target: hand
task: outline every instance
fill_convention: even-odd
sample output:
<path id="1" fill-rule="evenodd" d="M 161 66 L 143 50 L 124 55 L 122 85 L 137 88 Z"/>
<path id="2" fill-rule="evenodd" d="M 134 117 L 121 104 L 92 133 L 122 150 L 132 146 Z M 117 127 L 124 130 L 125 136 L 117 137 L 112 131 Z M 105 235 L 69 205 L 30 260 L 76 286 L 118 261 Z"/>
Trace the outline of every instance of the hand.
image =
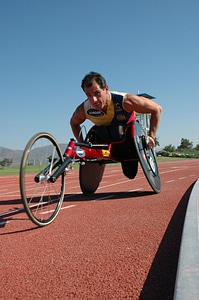
<path id="1" fill-rule="evenodd" d="M 146 139 L 147 148 L 148 150 L 154 148 L 155 146 L 155 139 L 150 136 L 147 136 Z"/>

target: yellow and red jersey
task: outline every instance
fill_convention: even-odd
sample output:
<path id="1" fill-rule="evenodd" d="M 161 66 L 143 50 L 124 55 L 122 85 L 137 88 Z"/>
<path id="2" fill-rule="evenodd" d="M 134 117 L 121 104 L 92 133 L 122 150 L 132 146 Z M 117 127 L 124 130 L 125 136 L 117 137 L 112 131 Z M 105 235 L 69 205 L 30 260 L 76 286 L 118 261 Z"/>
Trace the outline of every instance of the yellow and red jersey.
<path id="1" fill-rule="evenodd" d="M 107 126 L 111 124 L 126 124 L 134 119 L 134 112 L 129 112 L 124 109 L 123 105 L 123 101 L 125 94 L 125 93 L 114 92 L 110 92 L 110 100 L 108 104 L 107 111 L 107 113 L 104 113 L 103 111 L 95 109 L 90 103 L 88 99 L 84 101 L 84 108 L 86 116 L 87 120 L 88 119 L 96 125 L 98 126 L 102 125 Z"/>

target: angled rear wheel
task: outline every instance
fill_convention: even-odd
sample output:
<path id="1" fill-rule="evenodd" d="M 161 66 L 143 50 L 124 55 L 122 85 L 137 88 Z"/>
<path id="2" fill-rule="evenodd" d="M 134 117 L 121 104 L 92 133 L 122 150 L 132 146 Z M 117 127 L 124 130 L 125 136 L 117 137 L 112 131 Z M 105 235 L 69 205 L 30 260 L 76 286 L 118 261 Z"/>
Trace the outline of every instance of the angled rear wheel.
<path id="1" fill-rule="evenodd" d="M 158 167 L 155 154 L 154 149 L 150 149 L 150 150 L 146 149 L 145 136 L 145 134 L 142 128 L 137 121 L 136 123 L 135 121 L 135 138 L 134 136 L 135 145 L 140 163 L 144 173 L 151 187 L 154 191 L 156 193 L 160 193 L 161 189 L 161 182 L 159 174 Z"/>

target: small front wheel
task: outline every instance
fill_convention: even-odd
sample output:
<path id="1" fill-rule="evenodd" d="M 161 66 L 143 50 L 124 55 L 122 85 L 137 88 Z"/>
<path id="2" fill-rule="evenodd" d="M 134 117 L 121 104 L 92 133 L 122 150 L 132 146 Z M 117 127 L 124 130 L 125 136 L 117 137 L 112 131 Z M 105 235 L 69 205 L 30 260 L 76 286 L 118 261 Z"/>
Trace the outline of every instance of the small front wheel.
<path id="1" fill-rule="evenodd" d="M 63 162 L 63 155 L 58 143 L 53 136 L 45 132 L 41 132 L 34 135 L 28 143 L 23 153 L 20 169 L 20 191 L 24 207 L 31 221 L 32 221 L 39 226 L 44 226 L 50 224 L 55 219 L 59 212 L 64 198 L 65 184 L 65 176 L 64 171 L 53 184 L 49 179 L 56 170 Z"/>

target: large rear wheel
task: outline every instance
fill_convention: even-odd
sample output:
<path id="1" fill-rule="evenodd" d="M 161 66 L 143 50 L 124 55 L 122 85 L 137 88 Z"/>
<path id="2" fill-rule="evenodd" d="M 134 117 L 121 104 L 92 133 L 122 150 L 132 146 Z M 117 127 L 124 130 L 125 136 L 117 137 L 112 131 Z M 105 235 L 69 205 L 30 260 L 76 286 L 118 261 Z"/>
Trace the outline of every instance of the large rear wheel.
<path id="1" fill-rule="evenodd" d="M 24 207 L 31 221 L 32 221 L 39 226 L 44 226 L 50 224 L 56 217 L 59 212 L 63 201 L 65 188 L 65 176 L 64 171 L 53 184 L 49 179 L 52 174 L 60 166 L 63 161 L 62 152 L 57 142 L 53 136 L 45 132 L 41 132 L 33 136 L 28 143 L 24 151 L 21 162 L 20 171 L 20 191 Z"/>
<path id="2" fill-rule="evenodd" d="M 146 136 L 142 128 L 138 122 L 135 122 L 135 138 L 134 136 L 135 145 L 140 163 L 142 167 L 144 173 L 148 181 L 148 182 L 154 191 L 155 193 L 159 193 L 161 190 L 161 182 L 155 155 L 154 149 L 147 150 L 145 138 Z"/>

